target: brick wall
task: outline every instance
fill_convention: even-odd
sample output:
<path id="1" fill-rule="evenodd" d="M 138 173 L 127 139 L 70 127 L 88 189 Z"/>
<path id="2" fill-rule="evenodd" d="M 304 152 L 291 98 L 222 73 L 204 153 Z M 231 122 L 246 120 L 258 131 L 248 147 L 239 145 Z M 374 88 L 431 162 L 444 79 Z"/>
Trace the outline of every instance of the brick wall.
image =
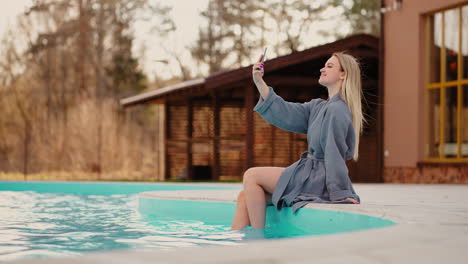
<path id="1" fill-rule="evenodd" d="M 384 182 L 389 183 L 439 183 L 462 184 L 468 184 L 468 165 L 442 165 L 439 164 L 435 165 L 427 165 L 421 168 L 401 167 L 384 168 Z"/>

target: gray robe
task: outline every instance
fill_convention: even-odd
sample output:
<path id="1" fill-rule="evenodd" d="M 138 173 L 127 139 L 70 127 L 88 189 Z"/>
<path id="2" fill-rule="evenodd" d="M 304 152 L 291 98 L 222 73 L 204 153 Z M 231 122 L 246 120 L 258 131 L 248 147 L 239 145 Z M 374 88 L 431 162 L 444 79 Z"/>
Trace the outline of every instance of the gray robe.
<path id="1" fill-rule="evenodd" d="M 355 134 L 352 123 L 352 116 L 348 106 L 342 99 L 339 93 L 328 100 L 318 98 L 305 103 L 297 103 L 287 102 L 275 93 L 270 86 L 270 91 L 265 101 L 261 96 L 253 111 L 258 113 L 269 123 L 287 131 L 307 134 L 308 150 L 301 154 L 301 158 L 283 171 L 272 195 L 272 203 L 279 211 L 284 206 L 293 206 L 293 214 L 300 208 L 310 202 L 319 203 L 353 203 L 350 201 L 341 201 L 349 196 L 360 203 L 360 198 L 355 192 L 348 175 L 348 169 L 344 160 L 352 159 L 355 147 Z"/>

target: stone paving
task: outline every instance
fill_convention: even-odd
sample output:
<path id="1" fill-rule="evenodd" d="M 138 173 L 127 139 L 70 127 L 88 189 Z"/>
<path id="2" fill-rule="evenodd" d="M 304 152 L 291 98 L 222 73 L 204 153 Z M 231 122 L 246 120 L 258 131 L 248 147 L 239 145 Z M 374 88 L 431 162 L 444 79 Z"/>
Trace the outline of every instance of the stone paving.
<path id="1" fill-rule="evenodd" d="M 384 184 L 354 184 L 355 189 L 361 198 L 361 205 L 310 204 L 306 207 L 364 214 L 386 218 L 395 221 L 397 225 L 383 228 L 321 236 L 309 236 L 275 240 L 254 241 L 236 246 L 218 246 L 185 248 L 163 251 L 122 251 L 91 253 L 79 257 L 17 261 L 9 263 L 29 263 L 33 264 L 46 263 L 83 263 L 136 263 L 250 263 L 411 263 L 468 263 L 468 203 L 465 199 L 468 195 L 468 185 L 416 185 Z M 162 191 L 141 193 L 141 196 L 162 199 L 174 199 L 234 202 L 239 190 L 191 190 L 187 191 Z M 241 184 L 208 184 L 212 186 L 224 186 L 241 187 Z"/>

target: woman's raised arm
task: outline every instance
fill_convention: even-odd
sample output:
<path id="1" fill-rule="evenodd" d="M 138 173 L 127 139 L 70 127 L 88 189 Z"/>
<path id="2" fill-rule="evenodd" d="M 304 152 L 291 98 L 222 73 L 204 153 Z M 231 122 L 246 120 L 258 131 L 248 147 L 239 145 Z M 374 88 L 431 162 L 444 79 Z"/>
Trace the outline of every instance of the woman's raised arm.
<path id="1" fill-rule="evenodd" d="M 261 96 L 264 100 L 266 99 L 269 93 L 269 89 L 267 85 L 263 79 L 264 69 L 264 55 L 262 54 L 259 59 L 253 66 L 252 70 L 253 80 Z"/>

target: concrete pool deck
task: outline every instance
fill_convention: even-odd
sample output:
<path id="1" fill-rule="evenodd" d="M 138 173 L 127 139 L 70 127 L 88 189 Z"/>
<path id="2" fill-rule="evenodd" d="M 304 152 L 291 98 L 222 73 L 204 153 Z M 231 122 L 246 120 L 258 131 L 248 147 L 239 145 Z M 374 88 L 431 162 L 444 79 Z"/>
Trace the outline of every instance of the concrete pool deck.
<path id="1" fill-rule="evenodd" d="M 135 250 L 91 253 L 78 257 L 12 261 L 8 263 L 29 263 L 33 264 L 46 263 L 110 263 L 114 264 L 123 263 L 245 263 L 317 263 L 466 263 L 468 256 L 468 201 L 468 185 L 353 184 L 361 199 L 361 205 L 310 204 L 306 207 L 321 209 L 350 212 L 386 218 L 395 221 L 398 225 L 382 228 L 330 235 L 297 237 L 277 240 L 254 241 L 235 246 L 220 246 L 196 247 L 151 251 Z M 185 191 L 157 191 L 141 193 L 142 197 L 165 199 L 235 202 L 239 190 L 187 190 Z M 209 186 L 232 187 L 241 187 L 241 184 L 202 184 Z"/>

